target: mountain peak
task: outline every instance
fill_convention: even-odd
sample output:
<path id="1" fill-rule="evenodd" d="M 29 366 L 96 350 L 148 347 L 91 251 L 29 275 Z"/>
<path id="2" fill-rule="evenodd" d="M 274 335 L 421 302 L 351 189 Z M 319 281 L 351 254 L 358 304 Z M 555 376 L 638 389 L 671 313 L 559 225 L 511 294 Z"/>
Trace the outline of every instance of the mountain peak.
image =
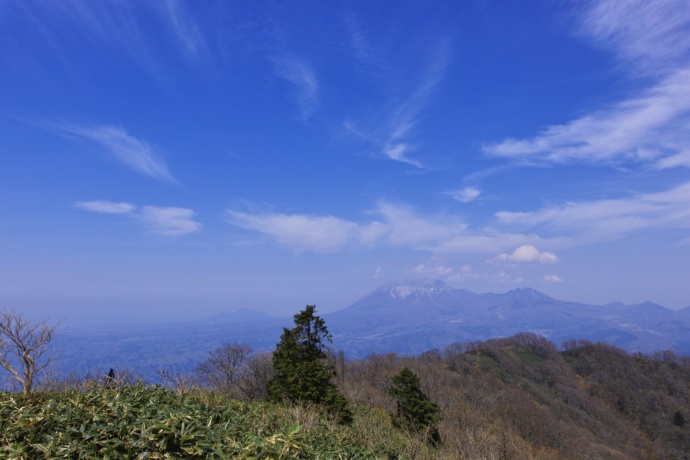
<path id="1" fill-rule="evenodd" d="M 512 290 L 505 294 L 509 294 L 513 299 L 525 304 L 531 304 L 537 301 L 542 300 L 553 300 L 552 298 L 536 290 L 531 288 L 526 287 Z"/>
<path id="2" fill-rule="evenodd" d="M 409 280 L 393 282 L 387 284 L 381 287 L 381 291 L 385 292 L 393 298 L 397 300 L 401 300 L 413 295 L 434 295 L 439 293 L 452 291 L 452 289 L 442 281 L 430 279 L 422 279 L 420 280 Z"/>

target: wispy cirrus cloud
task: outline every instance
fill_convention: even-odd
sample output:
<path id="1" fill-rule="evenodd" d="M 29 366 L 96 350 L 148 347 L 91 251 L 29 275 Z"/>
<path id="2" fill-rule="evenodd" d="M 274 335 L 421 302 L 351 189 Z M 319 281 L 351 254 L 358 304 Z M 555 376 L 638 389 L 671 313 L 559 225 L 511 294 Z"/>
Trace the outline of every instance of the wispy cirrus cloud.
<path id="1" fill-rule="evenodd" d="M 295 94 L 295 100 L 299 108 L 301 117 L 305 121 L 309 119 L 316 109 L 318 102 L 319 82 L 313 67 L 304 60 L 288 54 L 284 54 L 278 57 L 272 59 L 277 75 L 289 82 L 294 88 Z"/>
<path id="2" fill-rule="evenodd" d="M 443 79 L 450 60 L 449 44 L 448 39 L 442 38 L 431 42 L 425 47 L 423 57 L 409 55 L 403 58 L 406 76 L 411 68 L 420 67 L 419 62 L 424 62 L 420 70 L 401 86 L 411 88 L 393 98 L 383 113 L 377 112 L 375 117 L 361 121 L 347 120 L 343 123 L 344 129 L 354 136 L 377 146 L 381 155 L 391 160 L 408 164 L 420 169 L 428 168 L 424 163 L 413 155 L 419 148 L 414 141 L 414 132 L 431 97 Z M 388 77 L 393 81 L 400 81 L 400 75 L 390 70 L 393 74 Z M 365 46 L 360 43 L 357 48 L 361 50 Z M 364 38 L 359 36 L 358 40 L 363 42 Z M 414 64 L 408 62 L 415 60 Z"/>
<path id="3" fill-rule="evenodd" d="M 485 146 L 484 151 L 491 155 L 522 160 L 561 163 L 576 161 L 594 163 L 614 163 L 626 161 L 641 162 L 658 161 L 659 167 L 668 167 L 685 163 L 680 156 L 690 148 L 690 67 L 674 73 L 639 96 L 619 103 L 612 107 L 594 112 L 566 124 L 550 126 L 537 136 L 526 139 L 508 139 L 499 143 Z"/>
<path id="4" fill-rule="evenodd" d="M 188 9 L 177 0 L 162 0 L 151 2 L 122 2 L 115 0 L 104 0 L 96 2 L 85 0 L 76 0 L 61 2 L 45 2 L 38 0 L 26 0 L 20 4 L 6 6 L 13 7 L 13 15 L 31 25 L 42 34 L 41 46 L 47 47 L 67 65 L 76 68 L 81 66 L 72 62 L 62 48 L 78 45 L 89 51 L 105 52 L 109 55 L 127 57 L 158 78 L 166 64 L 160 57 L 161 45 L 167 44 L 185 58 L 197 58 L 210 56 L 203 33 Z M 152 34 L 151 22 L 163 22 L 170 34 Z"/>
<path id="5" fill-rule="evenodd" d="M 580 32 L 598 46 L 612 51 L 623 61 L 635 66 L 644 73 L 667 74 L 685 66 L 690 52 L 690 36 L 687 32 L 690 22 L 690 14 L 686 0 L 658 0 L 653 2 L 638 0 L 629 1 L 602 0 L 590 1 L 581 18 Z"/>
<path id="6" fill-rule="evenodd" d="M 95 201 L 78 201 L 73 204 L 78 209 L 104 214 L 116 214 L 125 215 L 143 224 L 152 233 L 170 237 L 177 237 L 198 232 L 202 229 L 202 224 L 194 219 L 196 214 L 192 209 L 176 207 L 143 206 L 139 207 L 131 203 L 119 202 L 113 202 L 105 200 Z"/>
<path id="7" fill-rule="evenodd" d="M 537 232 L 543 235 L 566 235 L 570 241 L 570 245 L 579 245 L 618 239 L 633 232 L 649 229 L 690 229 L 690 181 L 673 188 L 655 193 L 637 194 L 626 198 L 581 202 L 570 202 L 555 206 L 546 207 L 536 211 L 524 212 L 497 212 L 496 217 L 499 224 L 506 225 L 512 230 Z"/>
<path id="8" fill-rule="evenodd" d="M 178 40 L 187 55 L 195 57 L 199 56 L 208 55 L 208 52 L 205 39 L 201 31 L 185 7 L 177 0 L 164 0 L 158 3 L 163 14 Z"/>
<path id="9" fill-rule="evenodd" d="M 347 44 L 354 54 L 355 62 L 362 71 L 367 74 L 378 73 L 383 71 L 387 68 L 386 57 L 381 46 L 374 44 L 371 39 L 363 28 L 361 22 L 356 14 L 350 10 L 343 13 L 343 19 L 347 40 Z"/>
<path id="10" fill-rule="evenodd" d="M 594 111 L 564 124 L 548 126 L 534 136 L 522 139 L 508 139 L 484 146 L 484 153 L 525 162 L 645 163 L 660 168 L 689 166 L 690 135 L 690 9 L 684 0 L 661 0 L 656 2 L 604 0 L 589 2 L 582 16 L 580 31 L 596 45 L 612 51 L 619 59 L 630 77 L 644 76 L 650 82 L 625 99 L 608 107 Z"/>
<path id="11" fill-rule="evenodd" d="M 126 130 L 119 126 L 107 125 L 92 126 L 72 124 L 55 124 L 51 126 L 57 129 L 59 133 L 77 136 L 96 143 L 118 161 L 139 173 L 163 182 L 176 182 L 161 154 L 147 142 L 130 135 Z"/>

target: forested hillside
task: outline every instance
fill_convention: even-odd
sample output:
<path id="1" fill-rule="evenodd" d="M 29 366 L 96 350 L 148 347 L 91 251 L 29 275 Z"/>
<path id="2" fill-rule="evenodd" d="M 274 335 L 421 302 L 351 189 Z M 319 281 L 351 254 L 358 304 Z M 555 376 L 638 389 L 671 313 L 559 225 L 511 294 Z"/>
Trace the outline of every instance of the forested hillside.
<path id="1" fill-rule="evenodd" d="M 451 458 L 454 451 L 468 458 L 641 458 L 685 459 L 690 455 L 690 433 L 687 421 L 690 414 L 690 360 L 667 352 L 648 357 L 628 354 L 622 350 L 606 344 L 586 342 L 571 342 L 560 352 L 547 340 L 532 334 L 519 334 L 514 337 L 467 344 L 455 344 L 441 351 L 433 350 L 415 358 L 381 355 L 350 363 L 345 368 L 343 383 L 349 398 L 373 407 L 394 408 L 384 390 L 392 374 L 402 366 L 410 367 L 421 377 L 423 388 L 441 408 L 442 420 L 439 426 L 445 444 L 440 450 Z"/>
<path id="2" fill-rule="evenodd" d="M 215 358 L 233 355 L 236 361 L 207 360 L 192 374 L 165 376 L 169 390 L 121 381 L 105 389 L 103 379 L 96 378 L 57 382 L 28 399 L 6 392 L 0 396 L 1 425 L 0 430 L 3 452 L 13 458 L 30 458 L 42 449 L 52 457 L 81 458 L 111 452 L 112 456 L 147 452 L 143 458 L 221 458 L 225 455 L 237 458 L 454 458 L 535 459 L 687 459 L 690 445 L 690 359 L 667 352 L 651 356 L 633 355 L 607 344 L 571 341 L 561 350 L 545 339 L 533 334 L 519 334 L 510 338 L 458 344 L 412 357 L 403 357 L 393 354 L 371 356 L 363 360 L 345 361 L 343 354 L 332 353 L 329 359 L 336 372 L 335 383 L 354 408 L 351 425 L 337 425 L 335 417 L 319 409 L 265 402 L 266 392 L 262 385 L 272 376 L 269 356 L 232 343 L 216 353 Z M 391 391 L 392 378 L 406 367 L 419 377 L 422 390 L 441 410 L 437 427 L 441 443 L 431 444 L 423 433 L 403 429 L 395 423 L 396 401 Z M 229 379 L 212 380 L 222 370 L 233 370 Z M 80 452 L 79 446 L 101 446 L 101 452 L 95 447 Z"/>

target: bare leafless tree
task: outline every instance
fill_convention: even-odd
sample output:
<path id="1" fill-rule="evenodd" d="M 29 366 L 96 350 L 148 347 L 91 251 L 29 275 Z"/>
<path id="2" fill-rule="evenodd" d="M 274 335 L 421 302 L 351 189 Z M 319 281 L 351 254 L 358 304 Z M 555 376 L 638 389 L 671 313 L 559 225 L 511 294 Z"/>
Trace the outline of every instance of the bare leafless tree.
<path id="1" fill-rule="evenodd" d="M 47 372 L 55 358 L 49 347 L 49 343 L 53 340 L 60 323 L 51 323 L 46 320 L 38 323 L 33 323 L 21 314 L 12 309 L 5 309 L 0 314 L 0 365 L 10 373 L 22 386 L 24 395 L 30 395 L 38 375 Z"/>
<path id="2" fill-rule="evenodd" d="M 253 350 L 247 344 L 233 343 L 225 344 L 209 353 L 209 357 L 197 367 L 197 373 L 201 380 L 203 382 L 211 388 L 217 391 L 232 393 L 237 389 L 237 384 L 245 369 L 246 362 Z"/>
<path id="3" fill-rule="evenodd" d="M 247 399 L 252 401 L 261 400 L 266 400 L 268 397 L 267 386 L 268 382 L 274 375 L 273 370 L 272 357 L 271 353 L 257 353 L 250 356 L 246 364 L 245 371 L 239 381 L 238 386 Z"/>

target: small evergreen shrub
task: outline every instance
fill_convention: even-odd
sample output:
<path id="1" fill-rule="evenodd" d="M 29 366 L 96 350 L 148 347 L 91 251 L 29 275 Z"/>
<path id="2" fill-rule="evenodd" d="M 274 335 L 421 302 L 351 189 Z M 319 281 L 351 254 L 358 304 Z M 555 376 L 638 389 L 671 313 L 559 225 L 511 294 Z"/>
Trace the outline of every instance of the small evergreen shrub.
<path id="1" fill-rule="evenodd" d="M 396 425 L 418 433 L 426 433 L 429 441 L 436 446 L 441 440 L 436 424 L 439 420 L 439 407 L 433 402 L 428 397 L 422 390 L 418 376 L 406 367 L 391 379 L 393 383 L 389 389 L 389 393 L 397 399 L 397 413 L 395 419 Z"/>

